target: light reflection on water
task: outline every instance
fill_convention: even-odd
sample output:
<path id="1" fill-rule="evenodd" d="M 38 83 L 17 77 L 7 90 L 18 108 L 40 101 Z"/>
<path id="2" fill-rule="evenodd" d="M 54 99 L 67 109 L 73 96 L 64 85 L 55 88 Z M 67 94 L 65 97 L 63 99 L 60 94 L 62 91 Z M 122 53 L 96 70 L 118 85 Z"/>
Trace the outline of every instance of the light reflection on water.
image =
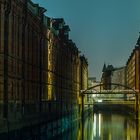
<path id="1" fill-rule="evenodd" d="M 136 120 L 135 121 L 134 117 L 128 117 L 129 115 L 118 114 L 112 113 L 107 113 L 103 112 L 105 113 L 94 113 L 93 116 L 90 117 L 85 120 L 84 124 L 81 123 L 83 122 L 78 122 L 74 124 L 73 128 L 69 129 L 71 130 L 67 132 L 57 139 L 62 140 L 139 140 L 137 137 L 137 133 L 136 129 L 138 126 Z"/>
<path id="2" fill-rule="evenodd" d="M 84 139 L 82 140 L 137 140 L 136 135 L 136 121 L 134 119 L 127 116 L 117 114 L 105 113 L 97 113 L 99 114 L 94 114 L 93 120 L 92 117 L 87 119 L 84 125 Z M 86 132 L 89 131 L 91 132 Z M 90 126 L 90 130 L 89 128 Z"/>

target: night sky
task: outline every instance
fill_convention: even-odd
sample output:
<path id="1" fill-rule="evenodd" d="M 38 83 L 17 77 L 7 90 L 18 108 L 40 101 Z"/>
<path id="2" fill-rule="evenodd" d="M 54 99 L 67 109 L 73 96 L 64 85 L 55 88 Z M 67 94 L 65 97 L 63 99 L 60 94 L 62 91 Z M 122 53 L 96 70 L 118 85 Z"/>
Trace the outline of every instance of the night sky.
<path id="1" fill-rule="evenodd" d="M 70 34 L 70 38 L 74 41 L 81 52 L 81 54 L 84 53 L 88 60 L 89 64 L 89 76 L 97 77 L 97 80 L 100 80 L 102 69 L 104 62 L 107 64 L 112 64 L 116 67 L 119 67 L 125 65 L 128 58 L 134 48 L 139 35 L 140 27 L 140 0 L 33 0 L 33 2 L 38 3 L 43 7 L 47 9 L 46 15 L 50 17 L 64 18 L 65 22 L 69 25 L 71 30 Z"/>

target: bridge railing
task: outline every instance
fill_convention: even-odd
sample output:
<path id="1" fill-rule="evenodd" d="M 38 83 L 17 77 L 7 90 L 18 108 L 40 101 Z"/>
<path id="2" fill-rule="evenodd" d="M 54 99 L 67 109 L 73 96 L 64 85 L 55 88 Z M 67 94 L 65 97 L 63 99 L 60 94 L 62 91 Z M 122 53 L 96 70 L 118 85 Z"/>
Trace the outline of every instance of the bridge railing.
<path id="1" fill-rule="evenodd" d="M 81 93 L 88 94 L 111 94 L 109 93 L 114 94 L 135 94 L 139 92 L 139 90 L 135 90 L 135 92 L 132 90 L 101 90 L 97 91 L 99 90 L 95 90 L 89 89 L 91 90 L 81 90 Z"/>

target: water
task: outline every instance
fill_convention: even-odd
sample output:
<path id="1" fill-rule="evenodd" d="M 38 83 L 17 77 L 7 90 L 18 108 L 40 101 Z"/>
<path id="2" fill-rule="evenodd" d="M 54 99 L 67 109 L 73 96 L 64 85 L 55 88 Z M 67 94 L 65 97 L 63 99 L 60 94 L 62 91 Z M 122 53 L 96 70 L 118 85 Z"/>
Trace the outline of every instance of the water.
<path id="1" fill-rule="evenodd" d="M 130 117 L 127 116 L 127 115 L 111 113 L 96 113 L 98 114 L 94 114 L 92 118 L 87 119 L 84 125 L 84 140 L 137 140 L 136 122 L 132 116 Z"/>
<path id="2" fill-rule="evenodd" d="M 57 139 L 62 140 L 139 140 L 138 137 L 138 123 L 135 119 L 135 116 L 126 115 L 117 113 L 113 113 L 102 112 L 98 113 L 95 113 L 90 117 L 86 119 L 84 123 L 80 122 L 75 122 L 73 126 L 69 131 L 62 135 L 58 137 L 57 138 Z"/>

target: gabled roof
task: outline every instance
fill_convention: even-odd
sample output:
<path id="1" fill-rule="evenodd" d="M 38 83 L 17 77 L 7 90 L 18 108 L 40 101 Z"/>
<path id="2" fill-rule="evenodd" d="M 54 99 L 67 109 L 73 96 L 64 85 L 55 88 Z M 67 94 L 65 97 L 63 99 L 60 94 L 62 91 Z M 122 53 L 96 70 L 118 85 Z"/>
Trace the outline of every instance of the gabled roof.
<path id="1" fill-rule="evenodd" d="M 102 72 L 104 72 L 106 71 L 106 65 L 105 62 L 102 70 Z"/>

